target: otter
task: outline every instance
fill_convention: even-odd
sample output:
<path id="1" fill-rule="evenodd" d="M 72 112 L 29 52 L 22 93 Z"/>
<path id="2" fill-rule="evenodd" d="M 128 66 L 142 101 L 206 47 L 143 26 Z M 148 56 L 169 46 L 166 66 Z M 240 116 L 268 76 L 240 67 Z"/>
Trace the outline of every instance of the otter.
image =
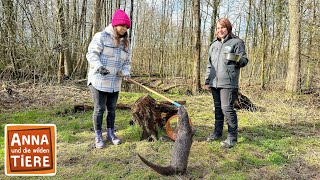
<path id="1" fill-rule="evenodd" d="M 170 176 L 171 175 L 180 174 L 182 175 L 186 173 L 188 161 L 188 158 L 190 151 L 192 143 L 192 138 L 194 134 L 194 131 L 193 131 L 189 122 L 189 118 L 186 110 L 183 106 L 179 106 L 181 107 L 178 107 L 178 117 L 179 115 L 178 124 L 177 126 L 178 130 L 177 137 L 174 143 L 172 152 L 171 156 L 170 165 L 166 167 L 162 167 L 154 164 L 148 161 L 139 154 L 138 155 L 143 162 L 148 166 L 157 172 L 162 175 Z"/>

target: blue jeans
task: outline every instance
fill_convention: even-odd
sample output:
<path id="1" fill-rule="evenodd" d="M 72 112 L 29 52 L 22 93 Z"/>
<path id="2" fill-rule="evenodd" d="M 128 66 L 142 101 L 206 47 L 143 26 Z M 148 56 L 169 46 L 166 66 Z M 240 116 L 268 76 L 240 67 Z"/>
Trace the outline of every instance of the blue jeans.
<path id="1" fill-rule="evenodd" d="M 238 89 L 236 88 L 212 88 L 211 86 L 211 90 L 214 101 L 214 105 L 215 109 L 214 111 L 215 115 L 215 126 L 214 133 L 217 137 L 222 136 L 223 127 L 224 119 L 225 118 L 228 125 L 228 138 L 233 141 L 237 142 L 238 127 L 238 123 L 236 111 L 234 109 L 234 103 L 237 98 L 238 94 Z"/>
<path id="2" fill-rule="evenodd" d="M 89 88 L 91 92 L 93 99 L 94 103 L 93 122 L 94 126 L 94 130 L 102 130 L 102 121 L 104 112 L 107 110 L 107 116 L 106 118 L 107 128 L 112 128 L 114 129 L 115 118 L 115 114 L 116 106 L 119 94 L 119 92 L 113 92 L 111 93 L 107 92 L 103 92 L 96 89 L 91 85 L 89 85 Z"/>

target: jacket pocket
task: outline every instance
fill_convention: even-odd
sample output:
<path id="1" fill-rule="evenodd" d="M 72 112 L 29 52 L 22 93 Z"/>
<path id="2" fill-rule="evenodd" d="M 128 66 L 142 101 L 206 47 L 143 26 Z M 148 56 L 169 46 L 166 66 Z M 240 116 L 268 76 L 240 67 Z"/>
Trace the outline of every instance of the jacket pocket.
<path id="1" fill-rule="evenodd" d="M 235 79 L 237 74 L 236 69 L 236 65 L 234 64 L 229 64 L 231 65 L 226 65 L 227 67 L 227 73 L 231 81 Z"/>
<path id="2" fill-rule="evenodd" d="M 115 56 L 114 49 L 113 47 L 108 46 L 104 46 L 102 54 L 108 57 L 114 57 Z"/>
<path id="3" fill-rule="evenodd" d="M 123 50 L 121 50 L 121 54 L 120 57 L 122 62 L 123 62 L 127 59 L 128 53 Z"/>

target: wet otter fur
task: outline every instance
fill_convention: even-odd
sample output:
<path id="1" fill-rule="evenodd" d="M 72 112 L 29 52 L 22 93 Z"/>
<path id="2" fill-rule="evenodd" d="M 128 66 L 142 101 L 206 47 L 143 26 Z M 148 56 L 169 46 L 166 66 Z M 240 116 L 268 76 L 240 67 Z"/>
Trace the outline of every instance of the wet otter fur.
<path id="1" fill-rule="evenodd" d="M 185 174 L 187 169 L 188 159 L 192 143 L 192 138 L 194 133 L 189 122 L 189 118 L 186 110 L 183 106 L 179 106 L 181 107 L 178 107 L 178 117 L 179 115 L 178 124 L 178 130 L 177 137 L 174 143 L 172 152 L 171 156 L 170 165 L 166 167 L 162 167 L 154 164 L 148 161 L 144 158 L 138 154 L 138 155 L 143 162 L 151 168 L 157 172 L 162 175 L 166 175 L 166 176 L 178 174 Z"/>

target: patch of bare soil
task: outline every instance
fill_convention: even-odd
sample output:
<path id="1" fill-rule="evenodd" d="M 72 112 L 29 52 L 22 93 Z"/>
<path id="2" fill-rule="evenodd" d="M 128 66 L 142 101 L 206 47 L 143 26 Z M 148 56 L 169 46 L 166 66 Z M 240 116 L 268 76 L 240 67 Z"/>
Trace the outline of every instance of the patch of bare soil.
<path id="1" fill-rule="evenodd" d="M 40 84 L 36 84 L 29 82 L 25 82 L 17 84 L 8 82 L 0 82 L 0 113 L 7 112 L 12 112 L 42 107 L 48 107 L 57 105 L 61 104 L 65 102 L 70 102 L 76 104 L 92 104 L 90 92 L 86 85 L 65 84 L 59 85 Z"/>
<path id="2" fill-rule="evenodd" d="M 309 166 L 301 157 L 301 159 L 297 159 L 292 163 L 284 168 L 283 167 L 283 172 L 284 174 L 288 174 L 290 177 L 290 179 L 319 179 L 320 176 L 318 172 L 319 172 L 319 168 L 317 167 L 313 167 Z"/>

